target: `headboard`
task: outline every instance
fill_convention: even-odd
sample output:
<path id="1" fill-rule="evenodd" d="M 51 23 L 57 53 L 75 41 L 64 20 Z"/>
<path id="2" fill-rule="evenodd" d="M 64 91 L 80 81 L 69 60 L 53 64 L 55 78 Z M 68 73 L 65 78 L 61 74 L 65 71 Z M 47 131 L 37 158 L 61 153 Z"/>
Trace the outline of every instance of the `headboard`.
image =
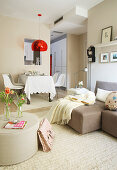
<path id="1" fill-rule="evenodd" d="M 97 93 L 97 88 L 98 88 L 111 91 L 117 91 L 117 82 L 108 82 L 100 81 L 96 81 L 95 94 Z"/>

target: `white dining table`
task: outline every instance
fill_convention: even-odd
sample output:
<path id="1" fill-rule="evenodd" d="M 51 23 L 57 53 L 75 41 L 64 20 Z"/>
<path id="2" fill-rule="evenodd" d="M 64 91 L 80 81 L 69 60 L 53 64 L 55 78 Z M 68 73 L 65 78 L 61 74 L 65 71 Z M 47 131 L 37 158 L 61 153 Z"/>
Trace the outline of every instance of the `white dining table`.
<path id="1" fill-rule="evenodd" d="M 23 83 L 25 86 L 24 91 L 26 95 L 27 99 L 27 103 L 30 104 L 31 98 L 31 94 L 38 93 L 49 93 L 49 101 L 52 101 L 54 96 L 56 95 L 56 91 L 54 83 L 52 76 L 48 76 L 32 75 L 28 75 L 22 74 L 24 75 L 19 75 L 18 81 L 19 83 Z"/>

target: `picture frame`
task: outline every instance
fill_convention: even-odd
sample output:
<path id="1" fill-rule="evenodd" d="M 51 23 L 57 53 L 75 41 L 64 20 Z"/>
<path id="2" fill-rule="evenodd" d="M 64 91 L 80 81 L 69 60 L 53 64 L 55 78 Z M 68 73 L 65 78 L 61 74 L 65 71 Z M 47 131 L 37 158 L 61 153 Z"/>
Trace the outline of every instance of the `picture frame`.
<path id="1" fill-rule="evenodd" d="M 107 27 L 103 29 L 102 28 L 101 41 L 102 43 L 106 43 L 111 41 L 112 39 L 112 26 L 108 26 L 110 27 Z"/>
<path id="2" fill-rule="evenodd" d="M 113 52 L 111 52 L 110 57 L 110 62 L 117 62 L 117 51 Z"/>
<path id="3" fill-rule="evenodd" d="M 108 63 L 109 61 L 109 53 L 101 53 L 101 55 L 100 62 L 103 63 Z"/>

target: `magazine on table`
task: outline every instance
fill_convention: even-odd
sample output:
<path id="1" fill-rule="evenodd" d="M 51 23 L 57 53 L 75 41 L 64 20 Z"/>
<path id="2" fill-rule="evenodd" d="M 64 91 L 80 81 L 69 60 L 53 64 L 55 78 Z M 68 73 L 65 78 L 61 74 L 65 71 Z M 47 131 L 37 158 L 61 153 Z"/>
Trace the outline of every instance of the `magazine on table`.
<path id="1" fill-rule="evenodd" d="M 7 122 L 7 124 L 3 127 L 6 129 L 23 129 L 25 126 L 27 122 L 28 121 L 18 121 L 15 123 L 12 121 L 11 121 Z"/>

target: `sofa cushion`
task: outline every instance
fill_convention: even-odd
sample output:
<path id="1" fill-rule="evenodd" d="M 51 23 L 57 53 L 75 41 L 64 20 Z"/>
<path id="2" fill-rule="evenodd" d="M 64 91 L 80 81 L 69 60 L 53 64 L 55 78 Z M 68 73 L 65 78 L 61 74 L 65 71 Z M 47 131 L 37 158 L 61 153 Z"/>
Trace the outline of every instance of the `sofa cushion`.
<path id="1" fill-rule="evenodd" d="M 83 134 L 96 130 L 101 128 L 101 113 L 103 109 L 104 111 L 104 107 L 105 107 L 103 102 L 95 101 L 97 102 L 93 105 L 87 106 L 81 106 L 74 109 L 73 110 L 71 115 L 71 119 L 68 124 L 71 127 L 80 133 Z"/>
<path id="2" fill-rule="evenodd" d="M 109 94 L 105 102 L 105 107 L 110 110 L 117 110 L 117 92 L 113 92 Z"/>
<path id="3" fill-rule="evenodd" d="M 117 137 L 117 111 L 104 110 L 103 112 L 102 110 L 102 130 L 103 130 L 108 133 L 116 137 Z"/>
<path id="4" fill-rule="evenodd" d="M 98 88 L 97 90 L 96 99 L 100 101 L 105 102 L 107 97 L 112 91 L 105 90 Z"/>

